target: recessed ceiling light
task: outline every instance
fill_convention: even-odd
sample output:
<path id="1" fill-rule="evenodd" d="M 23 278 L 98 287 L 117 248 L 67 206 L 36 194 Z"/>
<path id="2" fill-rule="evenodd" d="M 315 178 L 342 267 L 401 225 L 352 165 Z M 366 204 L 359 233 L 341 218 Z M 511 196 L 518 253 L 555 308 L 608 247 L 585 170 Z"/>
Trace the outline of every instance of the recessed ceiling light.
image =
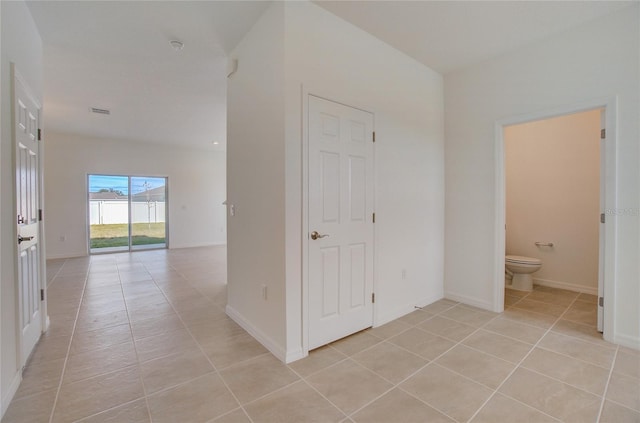
<path id="1" fill-rule="evenodd" d="M 184 45 L 184 43 L 178 40 L 172 40 L 169 42 L 171 46 L 175 51 L 179 51 L 183 49 Z"/>
<path id="2" fill-rule="evenodd" d="M 219 145 L 219 142 L 215 141 L 212 143 L 215 145 Z"/>

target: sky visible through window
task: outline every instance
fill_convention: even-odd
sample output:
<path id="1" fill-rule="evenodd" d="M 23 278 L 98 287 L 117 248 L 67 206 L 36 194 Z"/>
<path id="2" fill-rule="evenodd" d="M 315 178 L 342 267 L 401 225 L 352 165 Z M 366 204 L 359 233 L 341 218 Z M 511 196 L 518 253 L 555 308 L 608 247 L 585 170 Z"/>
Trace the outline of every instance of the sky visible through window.
<path id="1" fill-rule="evenodd" d="M 89 175 L 89 192 L 99 192 L 102 190 L 120 192 L 124 195 L 128 195 L 128 176 L 100 175 Z M 132 194 L 135 194 L 156 188 L 161 187 L 165 185 L 165 178 L 149 177 L 132 177 Z"/>

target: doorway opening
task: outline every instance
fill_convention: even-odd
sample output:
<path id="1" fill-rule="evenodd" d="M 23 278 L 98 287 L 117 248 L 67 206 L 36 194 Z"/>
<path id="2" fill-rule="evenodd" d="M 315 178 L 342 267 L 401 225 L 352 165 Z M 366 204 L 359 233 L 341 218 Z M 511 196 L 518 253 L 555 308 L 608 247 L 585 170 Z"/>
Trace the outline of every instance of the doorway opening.
<path id="1" fill-rule="evenodd" d="M 168 225 L 167 218 L 167 177 L 157 177 L 107 175 L 90 174 L 88 180 L 89 250 L 91 254 L 151 249 L 167 248 L 168 244 L 167 229 Z"/>
<path id="2" fill-rule="evenodd" d="M 615 207 L 615 98 L 550 111 L 506 119 L 496 123 L 496 239 L 494 309 L 501 312 L 507 303 L 519 300 L 505 295 L 505 287 L 522 289 L 524 281 L 535 284 L 537 290 L 562 294 L 562 290 L 574 291 L 581 300 L 587 298 L 591 300 L 593 309 L 584 323 L 597 327 L 607 341 L 612 334 L 615 275 L 614 269 L 615 219 L 606 217 L 606 211 Z M 532 272 L 528 278 L 519 273 L 525 267 L 524 274 Z M 545 295 L 534 290 L 533 296 Z M 510 295 L 524 292 L 511 291 Z M 520 260 L 513 266 L 514 259 Z"/>

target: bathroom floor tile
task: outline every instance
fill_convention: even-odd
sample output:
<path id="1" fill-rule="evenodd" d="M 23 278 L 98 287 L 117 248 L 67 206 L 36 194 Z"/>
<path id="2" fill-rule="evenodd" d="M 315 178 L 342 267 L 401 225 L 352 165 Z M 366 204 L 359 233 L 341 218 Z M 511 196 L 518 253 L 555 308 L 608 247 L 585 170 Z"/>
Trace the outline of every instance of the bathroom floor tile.
<path id="1" fill-rule="evenodd" d="M 557 318 L 561 316 L 566 310 L 566 306 L 552 304 L 545 302 L 535 301 L 531 299 L 528 296 L 513 306 L 515 308 L 538 313 L 549 315 Z"/>
<path id="2" fill-rule="evenodd" d="M 595 304 L 588 303 L 586 302 L 576 301 L 567 311 L 562 317 L 562 319 L 591 326 L 595 326 L 597 322 L 597 308 Z"/>

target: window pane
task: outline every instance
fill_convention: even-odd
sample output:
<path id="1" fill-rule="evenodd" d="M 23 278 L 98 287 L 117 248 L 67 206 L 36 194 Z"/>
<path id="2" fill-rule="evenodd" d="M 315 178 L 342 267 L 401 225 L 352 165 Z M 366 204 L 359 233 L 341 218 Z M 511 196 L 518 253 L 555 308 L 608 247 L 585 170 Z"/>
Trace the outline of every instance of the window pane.
<path id="1" fill-rule="evenodd" d="M 147 248 L 162 248 L 166 246 L 166 178 L 148 177 L 131 177 L 131 208 L 132 230 L 132 248 L 138 249 Z"/>
<path id="2" fill-rule="evenodd" d="M 129 223 L 128 204 L 128 177 L 124 176 L 96 175 L 89 175 L 89 203 L 90 225 L 90 249 L 91 253 L 128 250 Z"/>

